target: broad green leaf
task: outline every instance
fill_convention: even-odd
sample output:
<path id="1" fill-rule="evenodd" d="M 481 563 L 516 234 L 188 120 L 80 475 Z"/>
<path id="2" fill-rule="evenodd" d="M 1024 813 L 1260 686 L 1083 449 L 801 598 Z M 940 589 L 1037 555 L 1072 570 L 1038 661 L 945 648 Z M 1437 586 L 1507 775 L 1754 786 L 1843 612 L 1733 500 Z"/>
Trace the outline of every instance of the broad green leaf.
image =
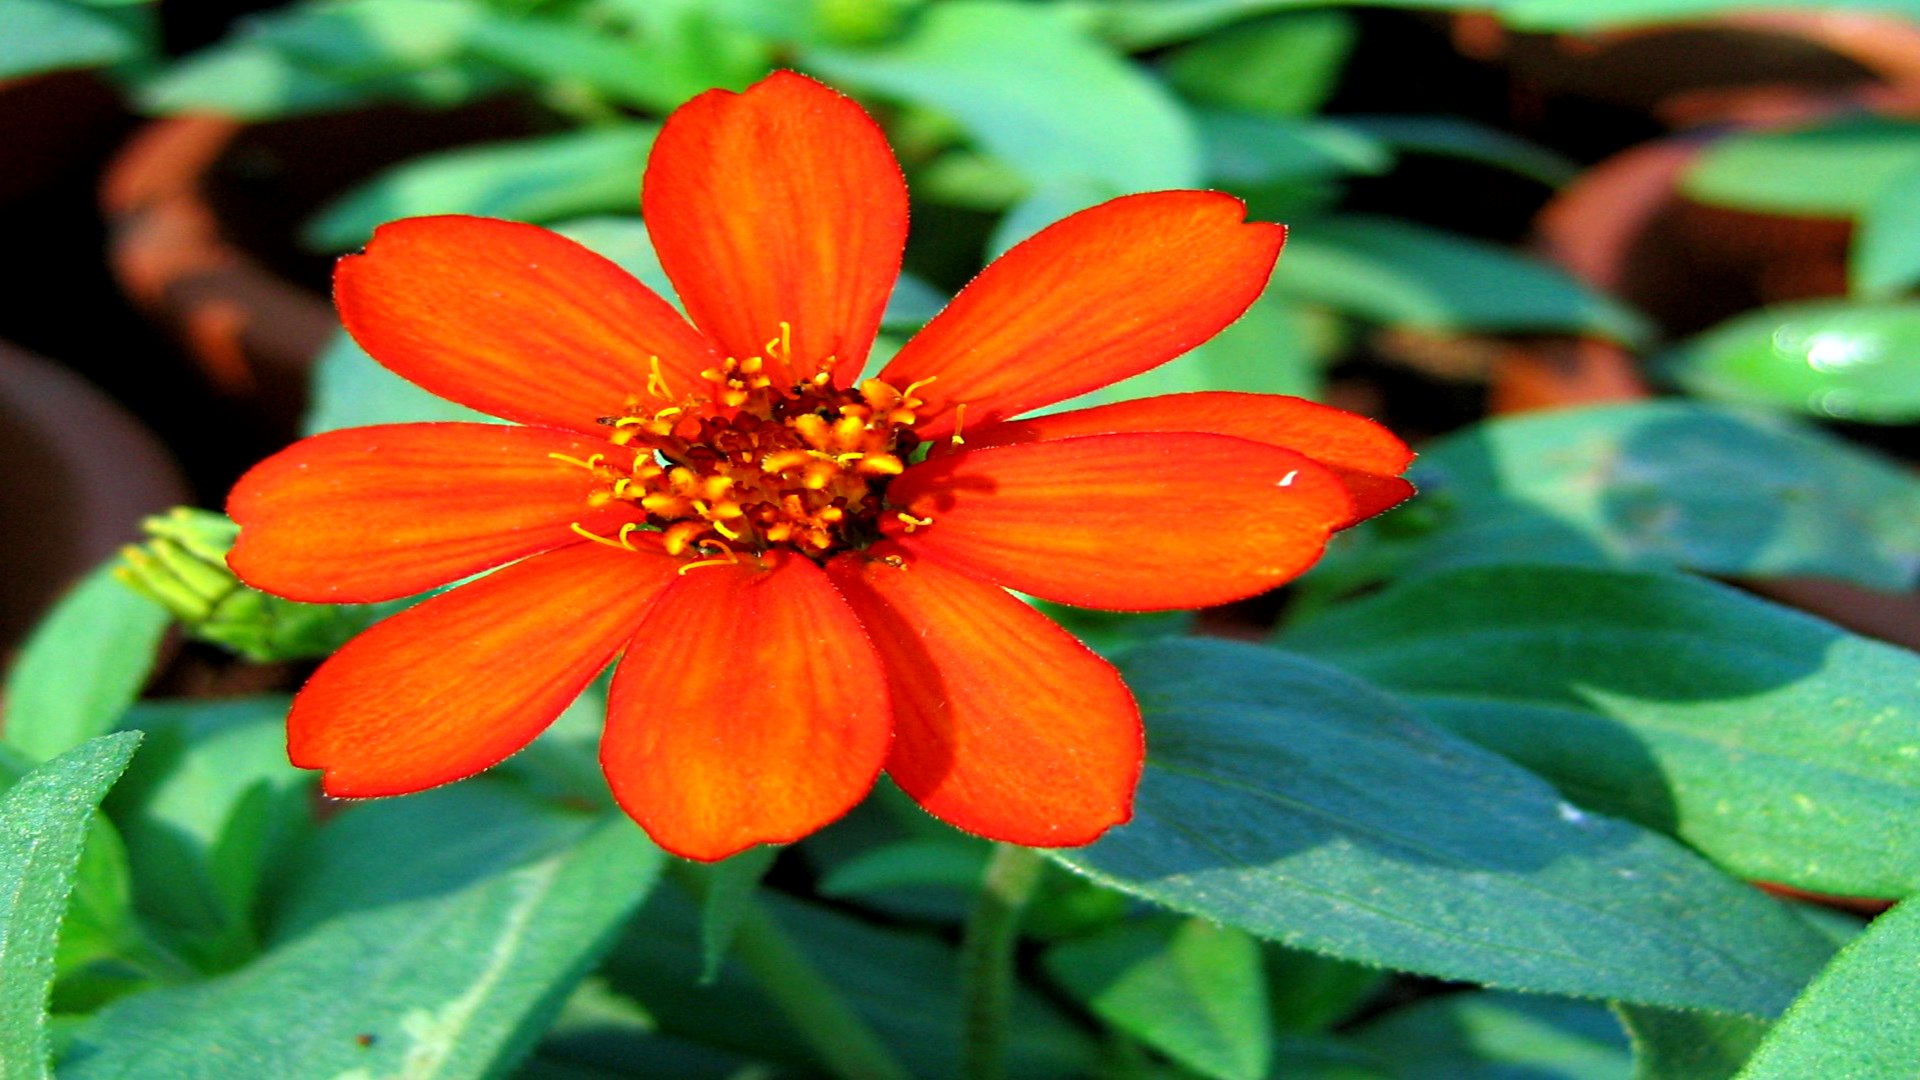
<path id="1" fill-rule="evenodd" d="M 563 815 L 513 797 L 510 788 L 483 783 L 354 809 L 333 822 L 299 863 L 308 876 L 294 886 L 277 945 L 243 969 L 196 984 L 138 994 L 111 1005 L 79 1032 L 77 1045 L 63 1065 L 62 1077 L 407 1076 L 414 1079 L 500 1076 L 525 1052 L 612 934 L 650 888 L 664 859 L 630 822 Z"/>
<path id="2" fill-rule="evenodd" d="M 1778 903 L 1723 875 L 1667 838 L 1575 809 L 1535 776 L 1443 730 L 1424 725 L 1381 691 L 1317 663 L 1249 645 L 1188 639 L 1141 646 L 1121 663 L 1141 704 L 1150 735 L 1147 767 L 1130 822 L 1087 848 L 1049 853 L 1115 889 L 1295 946 L 1369 964 L 1514 989 L 1770 1016 L 1783 1007 L 1828 954 L 1828 944 Z"/>
<path id="3" fill-rule="evenodd" d="M 140 44 L 134 35 L 117 20 L 108 15 L 60 0 L 0 0 L 0 79 L 13 78 L 59 69 L 100 66 L 115 63 L 134 55 Z"/>
<path id="4" fill-rule="evenodd" d="M 109 960 L 121 953 L 135 934 L 127 845 L 106 815 L 95 815 L 90 824 L 63 920 L 59 929 L 55 961 L 57 975 L 65 977 L 94 962 Z"/>
<path id="5" fill-rule="evenodd" d="M 1920 160 L 1913 166 L 1889 180 L 1860 216 L 1850 254 L 1849 274 L 1853 292 L 1869 298 L 1883 299 L 1911 290 L 1920 280 Z"/>
<path id="6" fill-rule="evenodd" d="M 1682 177 L 1682 191 L 1700 201 L 1754 211 L 1809 216 L 1853 217 L 1867 210 L 1893 182 L 1920 166 L 1920 124 L 1874 118 L 1848 119 L 1805 128 L 1732 133 L 1710 143 Z"/>
<path id="7" fill-rule="evenodd" d="M 1450 331 L 1530 332 L 1562 331 L 1590 333 L 1627 342 L 1642 341 L 1649 333 L 1646 321 L 1617 302 L 1594 292 L 1558 269 L 1486 242 L 1445 233 L 1399 219 L 1356 216 L 1314 219 L 1295 225 L 1272 282 L 1280 294 L 1326 304 L 1369 321 Z"/>
<path id="8" fill-rule="evenodd" d="M 986 248 L 986 259 L 996 259 L 1014 246 L 1050 225 L 1079 211 L 1109 200 L 1124 193 L 1101 181 L 1077 179 L 1045 183 L 1026 196 L 1003 216 L 989 237 Z"/>
<path id="9" fill-rule="evenodd" d="M 1627 1037 L 1604 1006 L 1593 1003 L 1499 993 L 1469 992 L 1430 998 L 1396 1010 L 1350 1033 L 1351 1040 L 1389 1065 L 1394 1080 L 1625 1080 L 1632 1068 Z"/>
<path id="10" fill-rule="evenodd" d="M 1274 1053 L 1259 942 L 1241 931 L 1195 919 L 1166 918 L 1124 922 L 1097 934 L 1052 946 L 1042 958 L 1046 971 L 1075 999 L 1112 1026 L 1200 1074 L 1220 1080 L 1258 1080 L 1266 1075 Z"/>
<path id="11" fill-rule="evenodd" d="M 1411 474 L 1422 494 L 1407 508 L 1355 533 L 1320 569 L 1323 576 L 1363 579 L 1497 562 L 1546 562 L 1686 569 L 1727 576 L 1823 576 L 1874 588 L 1902 589 L 1920 579 L 1920 481 L 1899 464 L 1790 420 L 1676 401 L 1659 401 L 1494 419 L 1424 446 Z"/>
<path id="12" fill-rule="evenodd" d="M 1898 897 L 1920 888 L 1920 835 L 1909 825 L 1920 817 L 1920 657 L 1718 584 L 1682 575 L 1559 566 L 1488 566 L 1424 576 L 1312 619 L 1284 636 L 1285 645 L 1397 692 L 1434 720 L 1562 784 L 1569 797 L 1675 835 L 1736 873 L 1829 893 Z"/>
<path id="13" fill-rule="evenodd" d="M 509 18 L 494 16 L 478 22 L 467 41 L 477 55 L 541 83 L 577 83 L 613 101 L 661 112 L 672 110 L 688 96 L 684 86 L 653 62 L 642 45 L 581 22 L 538 18 Z"/>
<path id="14" fill-rule="evenodd" d="M 1392 154 L 1386 146 L 1348 125 L 1315 120 L 1196 109 L 1192 116 L 1204 146 L 1208 178 L 1241 189 L 1280 182 L 1299 182 L 1357 174 L 1385 173 L 1392 164 Z"/>
<path id="15" fill-rule="evenodd" d="M 1061 6 L 1076 10 L 1080 18 L 1103 38 L 1127 50 L 1137 51 L 1174 43 L 1222 27 L 1247 17 L 1279 9 L 1302 7 L 1312 0 L 1062 0 Z"/>
<path id="16" fill-rule="evenodd" d="M 701 940 L 702 952 L 701 983 L 711 983 L 717 976 L 743 915 L 759 890 L 761 881 L 782 850 L 778 847 L 764 845 L 750 849 L 709 868 L 706 877 L 706 892 L 702 900 Z"/>
<path id="17" fill-rule="evenodd" d="M 1582 170 L 1580 164 L 1556 152 L 1502 130 L 1461 117 L 1440 115 L 1368 115 L 1340 118 L 1337 124 L 1399 152 L 1452 157 L 1500 168 L 1555 188 L 1570 182 Z"/>
<path id="18" fill-rule="evenodd" d="M 93 739 L 36 768 L 0 796 L 0 1049 L 0 1079 L 33 1080 L 49 1077 L 46 1004 L 55 969 L 56 937 L 66 909 L 94 809 L 127 765 L 140 741 L 138 734 L 124 733 Z"/>
<path id="19" fill-rule="evenodd" d="M 1811 1077 L 1842 1077 L 1875 1080 L 1911 1077 L 1920 1058 L 1920 1013 L 1913 1005 L 1920 997 L 1920 905 L 1910 899 L 1876 920 L 1860 937 L 1847 946 L 1773 1027 L 1739 1077 L 1743 1080 L 1804 1080 Z"/>
<path id="20" fill-rule="evenodd" d="M 541 222 L 630 208 L 637 200 L 638 183 L 657 129 L 654 125 L 633 123 L 516 141 L 459 148 L 414 158 L 378 175 L 323 208 L 305 229 L 305 241 L 318 249 L 340 251 L 364 244 L 378 225 L 398 218 L 436 214 L 467 214 Z"/>
<path id="21" fill-rule="evenodd" d="M 316 361 L 312 377 L 311 398 L 303 425 L 306 434 L 316 434 L 337 429 L 380 424 L 446 421 L 497 422 L 492 418 L 428 392 L 378 364 L 343 332 L 337 334 Z"/>
<path id="22" fill-rule="evenodd" d="M 163 608 L 115 580 L 112 562 L 94 571 L 66 594 L 35 630 L 16 659 L 5 683 L 4 739 L 13 747 L 34 760 L 46 760 L 109 730 L 145 684 L 170 617 Z"/>
<path id="23" fill-rule="evenodd" d="M 1634 1005 L 1620 1005 L 1615 1010 L 1632 1038 L 1634 1053 L 1633 1080 L 1731 1080 L 1750 1057 L 1769 1027 L 1768 1022 L 1752 1018 L 1715 1013 L 1674 1011 Z"/>
<path id="24" fill-rule="evenodd" d="M 1282 14 L 1229 27 L 1171 52 L 1163 62 L 1170 85 L 1197 102 L 1222 108 L 1269 115 L 1302 116 L 1316 112 L 1334 90 L 1358 34 L 1351 15 L 1335 10 L 1317 10 Z"/>
<path id="25" fill-rule="evenodd" d="M 1813 301 L 1768 308 L 1743 314 L 1690 341 L 1669 358 L 1668 371 L 1684 388 L 1699 396 L 1738 404 L 1790 409 L 1818 417 L 1868 423 L 1903 424 L 1920 420 L 1920 303 Z"/>
<path id="26" fill-rule="evenodd" d="M 845 85 L 938 110 L 956 120 L 981 148 L 1005 160 L 1037 184 L 1094 181 L 1123 192 L 1192 187 L 1201 180 L 1198 140 L 1175 100 L 1140 69 L 1084 34 L 1065 11 L 1009 0 L 952 0 L 928 7 L 905 38 L 872 50 L 804 50 L 803 65 Z"/>

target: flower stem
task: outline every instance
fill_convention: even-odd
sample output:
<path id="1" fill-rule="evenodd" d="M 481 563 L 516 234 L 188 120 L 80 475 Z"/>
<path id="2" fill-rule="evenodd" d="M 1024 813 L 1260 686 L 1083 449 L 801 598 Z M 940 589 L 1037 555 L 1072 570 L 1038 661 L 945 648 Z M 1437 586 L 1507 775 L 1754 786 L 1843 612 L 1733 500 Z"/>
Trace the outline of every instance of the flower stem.
<path id="1" fill-rule="evenodd" d="M 1019 921 L 1039 879 L 1044 859 L 1035 849 L 1002 843 L 996 844 L 964 930 L 961 955 L 963 994 L 962 1076 L 969 1080 L 999 1080 L 1004 1076 L 1008 1021 L 1014 985 L 1013 959 Z"/>
<path id="2" fill-rule="evenodd" d="M 750 898 L 746 901 L 731 943 L 733 953 L 820 1058 L 830 1072 L 843 1080 L 911 1080 L 911 1076 L 898 1062 L 879 1039 L 760 904 Z M 703 883 L 695 884 L 690 873 L 679 878 L 700 895 Z"/>

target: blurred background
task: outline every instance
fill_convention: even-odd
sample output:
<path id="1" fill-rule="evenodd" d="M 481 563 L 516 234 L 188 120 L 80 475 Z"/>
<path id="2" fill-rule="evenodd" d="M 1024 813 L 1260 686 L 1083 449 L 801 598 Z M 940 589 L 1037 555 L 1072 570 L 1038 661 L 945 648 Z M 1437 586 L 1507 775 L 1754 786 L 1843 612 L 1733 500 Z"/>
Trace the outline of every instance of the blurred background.
<path id="1" fill-rule="evenodd" d="M 777 66 L 803 70 L 857 96 L 887 128 L 913 190 L 913 233 L 887 330 L 897 344 L 996 253 L 1064 214 L 1128 191 L 1191 187 L 1227 189 L 1294 231 L 1270 290 L 1243 321 L 1193 355 L 1100 396 L 1213 388 L 1299 393 L 1380 418 L 1417 443 L 1502 414 L 1678 394 L 1787 414 L 1849 442 L 1912 462 L 1920 407 L 1920 307 L 1920 3 L 1741 5 L 1702 0 L 1414 0 L 1391 6 L 1246 0 L 0 0 L 0 218 L 12 267 L 0 305 L 0 644 L 9 649 L 57 593 L 136 534 L 140 516 L 179 502 L 216 506 L 241 469 L 307 430 L 453 414 L 373 366 L 339 334 L 326 294 L 330 264 L 388 218 L 457 211 L 556 226 L 663 286 L 636 213 L 639 178 L 660 118 L 710 86 L 742 88 Z M 1875 635 L 1914 641 L 1912 531 L 1860 572 L 1770 576 L 1763 588 Z M 1374 551 L 1472 503 L 1429 477 L 1429 496 L 1377 526 Z M 1377 559 L 1329 564 L 1350 585 L 1382 572 Z"/>

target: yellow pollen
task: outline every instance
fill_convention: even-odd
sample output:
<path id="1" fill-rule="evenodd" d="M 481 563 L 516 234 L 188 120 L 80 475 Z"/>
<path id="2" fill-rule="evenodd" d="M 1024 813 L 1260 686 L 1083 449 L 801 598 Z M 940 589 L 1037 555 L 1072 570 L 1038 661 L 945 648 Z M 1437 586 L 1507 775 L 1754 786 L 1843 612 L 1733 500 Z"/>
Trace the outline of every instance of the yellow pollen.
<path id="1" fill-rule="evenodd" d="M 900 512 L 895 515 L 905 526 L 905 531 L 910 533 L 920 528 L 932 525 L 934 519 L 915 516 L 905 512 Z"/>

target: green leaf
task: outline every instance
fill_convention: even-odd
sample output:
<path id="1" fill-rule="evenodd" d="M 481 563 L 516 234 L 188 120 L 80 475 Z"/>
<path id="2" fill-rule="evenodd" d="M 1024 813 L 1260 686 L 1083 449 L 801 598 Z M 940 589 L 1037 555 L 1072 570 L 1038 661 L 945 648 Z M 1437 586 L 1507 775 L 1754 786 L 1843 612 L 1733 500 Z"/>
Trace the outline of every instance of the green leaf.
<path id="1" fill-rule="evenodd" d="M 25 643 L 6 680 L 4 737 L 11 746 L 36 760 L 46 760 L 109 730 L 145 684 L 170 617 L 162 607 L 128 589 L 112 576 L 112 561 L 92 572 L 60 600 Z"/>
<path id="2" fill-rule="evenodd" d="M 1920 1013 L 1912 1005 L 1920 996 L 1920 905 L 1908 900 L 1880 917 L 1836 958 L 1774 1026 L 1740 1076 L 1741 1080 L 1804 1080 L 1809 1077 L 1892 1078 L 1911 1076 L 1920 1055 Z"/>
<path id="3" fill-rule="evenodd" d="M 701 984 L 709 984 L 716 978 L 742 917 L 759 889 L 761 881 L 780 853 L 781 847 L 763 845 L 738 854 L 710 868 L 706 874 L 707 888 L 702 901 L 701 939 L 702 953 Z"/>
<path id="4" fill-rule="evenodd" d="M 657 127 L 638 123 L 597 128 L 551 136 L 461 148 L 417 157 L 382 173 L 330 203 L 306 227 L 304 239 L 310 246 L 334 252 L 363 245 L 378 225 L 398 218 L 436 214 L 468 214 L 539 222 L 631 208 Z"/>
<path id="5" fill-rule="evenodd" d="M 938 838 L 896 841 L 876 846 L 839 864 L 823 875 L 817 886 L 820 896 L 842 898 L 920 887 L 936 887 L 970 891 L 977 889 L 986 866 L 987 847 L 971 838 Z"/>
<path id="6" fill-rule="evenodd" d="M 1379 989 L 1387 976 L 1380 970 L 1305 951 L 1287 948 L 1269 942 L 1264 950 L 1272 1018 L 1277 1030 L 1302 1033 L 1321 1032 L 1348 1018 Z"/>
<path id="7" fill-rule="evenodd" d="M 1920 420 L 1920 303 L 1813 301 L 1762 309 L 1738 316 L 1697 337 L 1669 357 L 1667 370 L 1673 378 L 1693 394 L 1732 403 L 1794 410 L 1818 417 L 1870 423 L 1903 424 Z"/>
<path id="8" fill-rule="evenodd" d="M 985 253 L 988 260 L 995 259 L 1017 244 L 1052 224 L 1082 210 L 1106 201 L 1124 193 L 1101 181 L 1079 179 L 1048 182 L 1032 191 L 1003 216 L 989 237 Z"/>
<path id="9" fill-rule="evenodd" d="M 1380 174 L 1391 168 L 1393 155 L 1386 146 L 1348 125 L 1284 117 L 1262 116 L 1202 109 L 1192 114 L 1205 150 L 1207 175 L 1212 179 L 1242 189 L 1253 186 L 1334 178 L 1350 174 Z"/>
<path id="10" fill-rule="evenodd" d="M 1247 17 L 1277 9 L 1301 7 L 1304 0 L 1079 0 L 1062 6 L 1076 7 L 1081 17 L 1103 38 L 1129 51 L 1140 51 L 1187 39 Z"/>
<path id="11" fill-rule="evenodd" d="M 127 59 L 139 49 L 139 42 L 129 30 L 113 17 L 59 0 L 5 0 L 0 3 L 0 80 L 62 69 L 101 66 Z"/>
<path id="12" fill-rule="evenodd" d="M 1761 6 L 1750 0 L 1608 0 L 1603 5 L 1584 0 L 1505 0 L 1499 5 L 1502 21 L 1517 29 L 1537 32 L 1594 30 L 1607 27 L 1677 21 L 1733 11 L 1747 11 Z M 1917 10 L 1914 0 L 1801 0 L 1789 6 L 1800 8 L 1842 8 L 1850 10 L 1879 10 L 1912 15 Z M 1453 6 L 1488 6 L 1484 4 L 1469 5 L 1453 0 L 1442 0 Z M 1788 4 L 1770 4 L 1765 6 L 1784 7 Z"/>
<path id="13" fill-rule="evenodd" d="M 1246 933 L 1195 919 L 1150 919 L 1119 924 L 1097 934 L 1054 946 L 1042 958 L 1046 970 L 1072 997 L 1109 1024 L 1198 1073 L 1219 1080 L 1261 1080 L 1274 1056 L 1260 944 Z"/>
<path id="14" fill-rule="evenodd" d="M 1623 305 L 1592 291 L 1558 269 L 1485 242 L 1452 235 L 1397 219 L 1354 216 L 1317 219 L 1297 224 L 1274 275 L 1272 286 L 1283 294 L 1328 305 L 1369 321 L 1450 331 L 1530 332 L 1555 331 L 1590 333 L 1633 344 L 1650 335 L 1646 321 Z"/>
<path id="15" fill-rule="evenodd" d="M 1659 401 L 1494 419 L 1426 445 L 1411 474 L 1422 494 L 1406 509 L 1359 531 L 1320 568 L 1323 575 L 1365 579 L 1494 562 L 1545 562 L 1687 569 L 1727 576 L 1823 576 L 1881 589 L 1902 589 L 1920 579 L 1920 482 L 1904 467 L 1815 429 L 1788 421 L 1678 401 Z"/>
<path id="16" fill-rule="evenodd" d="M 56 938 L 66 908 L 95 808 L 127 765 L 141 739 L 137 734 L 123 733 L 90 740 L 33 770 L 0 797 L 0 1048 L 0 1079 L 31 1080 L 49 1077 L 46 1004 L 55 969 Z"/>
<path id="17" fill-rule="evenodd" d="M 1734 133 L 1711 142 L 1682 177 L 1682 191 L 1696 200 L 1752 211 L 1807 216 L 1853 217 L 1869 209 L 1892 183 L 1920 165 L 1920 124 L 1873 118 L 1852 118 L 1808 128 Z"/>
<path id="18" fill-rule="evenodd" d="M 1724 1014 L 1667 1010 L 1635 1005 L 1619 1005 L 1615 1010 L 1632 1038 L 1634 1050 L 1633 1080 L 1731 1080 L 1752 1054 L 1770 1025 L 1764 1020 Z"/>
<path id="19" fill-rule="evenodd" d="M 1520 1077 L 1559 1080 L 1627 1080 L 1631 1067 L 1628 1040 L 1606 1008 L 1598 1004 L 1509 994 L 1476 992 L 1430 998 L 1394 1011 L 1350 1034 L 1352 1041 L 1389 1065 L 1394 1080 L 1516 1080 Z"/>
<path id="20" fill-rule="evenodd" d="M 1724 876 L 1665 837 L 1574 809 L 1538 778 L 1455 736 L 1417 721 L 1387 695 L 1330 668 L 1249 645 L 1186 639 L 1142 646 L 1121 663 L 1151 732 L 1147 767 L 1130 823 L 1090 847 L 1049 853 L 1111 887 L 1297 947 L 1423 974 L 1541 992 L 1767 1015 L 1782 1009 L 1829 952 L 1822 939 L 1773 900 Z"/>
<path id="21" fill-rule="evenodd" d="M 1859 217 L 1850 254 L 1849 273 L 1853 291 L 1868 298 L 1882 299 L 1908 291 L 1920 282 L 1920 161 L 1915 166 L 1890 179 Z"/>
<path id="22" fill-rule="evenodd" d="M 880 48 L 859 51 L 821 49 L 802 52 L 803 65 L 843 84 L 938 110 L 956 120 L 981 148 L 1005 160 L 1037 184 L 1095 181 L 1122 192 L 1193 187 L 1201 180 L 1198 140 L 1175 100 L 1137 67 L 1085 35 L 1066 11 L 1008 0 L 951 0 L 926 9 L 907 36 Z"/>
<path id="23" fill-rule="evenodd" d="M 1170 85 L 1196 102 L 1218 107 L 1268 115 L 1303 116 L 1316 112 L 1334 91 L 1358 33 L 1351 15 L 1334 9 L 1284 14 L 1235 25 L 1169 53 L 1163 64 Z"/>
<path id="24" fill-rule="evenodd" d="M 661 10 L 637 39 L 622 37 L 583 19 L 488 16 L 475 24 L 466 41 L 474 54 L 550 87 L 576 84 L 614 101 L 664 114 L 699 92 L 718 87 L 740 90 L 768 72 L 770 52 L 765 42 L 732 26 L 720 14 L 689 5 L 677 5 L 679 10 Z"/>
<path id="25" fill-rule="evenodd" d="M 1456 158 L 1499 168 L 1556 188 L 1570 182 L 1582 169 L 1578 163 L 1556 152 L 1504 131 L 1462 117 L 1439 115 L 1369 115 L 1340 118 L 1339 125 L 1403 153 L 1417 153 Z"/>
<path id="26" fill-rule="evenodd" d="M 1674 834 L 1735 873 L 1832 893 L 1895 897 L 1920 889 L 1920 837 L 1908 824 L 1920 817 L 1920 657 L 1718 584 L 1679 575 L 1569 567 L 1491 567 L 1424 576 L 1313 619 L 1285 635 L 1285 645 L 1400 693 L 1430 717 L 1560 783 L 1572 799 Z"/>
<path id="27" fill-rule="evenodd" d="M 428 392 L 378 364 L 343 332 L 337 334 L 315 362 L 309 408 L 302 427 L 308 435 L 339 429 L 380 424 L 442 421 L 499 422 L 492 418 Z"/>
<path id="28" fill-rule="evenodd" d="M 302 872 L 279 922 L 282 940 L 254 963 L 217 979 L 128 997 L 106 1008 L 80 1033 L 62 1077 L 404 1075 L 415 1078 L 491 1077 L 503 1074 L 524 1053 L 653 882 L 664 859 L 624 817 L 600 822 L 554 812 L 517 798 L 501 785 L 484 782 L 351 810 L 333 822 L 299 863 Z"/>

